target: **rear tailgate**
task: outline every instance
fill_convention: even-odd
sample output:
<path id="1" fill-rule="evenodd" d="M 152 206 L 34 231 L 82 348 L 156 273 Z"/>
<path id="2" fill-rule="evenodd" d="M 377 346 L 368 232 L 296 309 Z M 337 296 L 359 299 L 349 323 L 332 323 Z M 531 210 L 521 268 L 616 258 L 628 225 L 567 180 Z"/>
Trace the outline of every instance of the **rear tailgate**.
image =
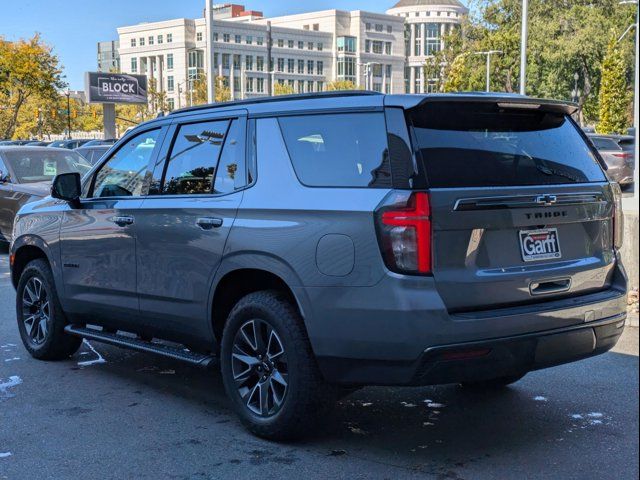
<path id="1" fill-rule="evenodd" d="M 437 288 L 449 311 L 455 312 L 486 309 L 543 301 L 587 293 L 608 288 L 615 264 L 613 242 L 613 193 L 593 151 L 565 112 L 500 103 L 446 102 L 439 101 L 414 108 L 408 114 L 430 189 L 433 238 L 433 273 Z"/>

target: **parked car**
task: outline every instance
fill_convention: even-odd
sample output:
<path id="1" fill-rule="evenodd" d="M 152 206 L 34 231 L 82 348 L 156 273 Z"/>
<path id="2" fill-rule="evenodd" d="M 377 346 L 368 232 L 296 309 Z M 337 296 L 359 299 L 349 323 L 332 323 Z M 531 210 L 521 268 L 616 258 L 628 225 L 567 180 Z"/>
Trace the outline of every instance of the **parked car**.
<path id="1" fill-rule="evenodd" d="M 30 142 L 30 140 L 5 140 L 1 142 L 0 141 L 0 146 L 22 146 Z"/>
<path id="2" fill-rule="evenodd" d="M 96 140 L 91 140 L 83 145 L 84 147 L 95 146 L 112 145 L 116 143 L 118 139 L 94 139 Z"/>
<path id="3" fill-rule="evenodd" d="M 589 135 L 589 137 L 607 165 L 607 176 L 624 187 L 633 183 L 634 162 L 634 141 L 633 137 L 624 136 L 602 135 Z"/>
<path id="4" fill-rule="evenodd" d="M 84 175 L 90 168 L 90 164 L 76 153 L 61 149 L 52 149 L 44 147 L 0 147 L 0 243 L 10 242 L 12 238 L 12 227 L 16 213 L 24 204 L 41 199 L 50 194 L 51 182 L 57 173 L 79 172 Z"/>
<path id="5" fill-rule="evenodd" d="M 55 141 L 49 144 L 49 147 L 56 148 L 64 148 L 72 150 L 78 148 L 82 146 L 90 141 L 90 139 L 70 139 L 64 140 Z"/>
<path id="6" fill-rule="evenodd" d="M 47 146 L 52 142 L 42 141 L 31 141 L 25 144 L 23 145 L 25 146 Z"/>
<path id="7" fill-rule="evenodd" d="M 74 150 L 76 152 L 83 156 L 89 163 L 93 165 L 110 149 L 109 145 L 88 146 L 88 144 L 86 144 Z"/>
<path id="8" fill-rule="evenodd" d="M 126 135 L 82 180 L 78 174 L 57 175 L 49 198 L 23 206 L 17 217 L 10 254 L 11 278 L 17 292 L 17 321 L 24 347 L 38 360 L 64 359 L 76 352 L 83 338 L 158 354 L 204 367 L 220 363 L 224 386 L 240 419 L 253 433 L 273 440 L 306 434 L 336 398 L 362 385 L 419 385 L 458 383 L 475 388 L 497 388 L 517 381 L 528 372 L 604 353 L 615 345 L 624 328 L 626 315 L 626 277 L 617 257 L 622 237 L 621 195 L 618 185 L 607 180 L 595 152 L 571 118 L 576 106 L 560 102 L 497 94 L 382 95 L 365 92 L 331 92 L 193 107 L 142 124 Z"/>

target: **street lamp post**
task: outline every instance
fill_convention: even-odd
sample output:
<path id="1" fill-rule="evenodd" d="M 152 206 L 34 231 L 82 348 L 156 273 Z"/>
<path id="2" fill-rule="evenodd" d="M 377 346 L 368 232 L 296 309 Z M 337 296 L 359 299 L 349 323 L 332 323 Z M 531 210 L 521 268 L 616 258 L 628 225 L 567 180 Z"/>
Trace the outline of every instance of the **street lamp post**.
<path id="1" fill-rule="evenodd" d="M 526 76 L 527 54 L 526 54 L 528 30 L 528 0 L 523 0 L 522 3 L 521 38 L 520 73 L 520 84 L 519 93 L 522 95 L 526 95 Z"/>
<path id="2" fill-rule="evenodd" d="M 67 100 L 67 127 L 68 139 L 71 139 L 71 118 L 70 101 L 70 97 L 71 93 L 68 89 L 65 93 Z"/>
<path id="3" fill-rule="evenodd" d="M 500 50 L 490 50 L 488 51 L 473 52 L 475 54 L 482 55 L 486 55 L 486 92 L 491 92 L 490 85 L 490 60 L 492 54 L 500 54 L 504 52 Z"/>
<path id="4" fill-rule="evenodd" d="M 572 92 L 572 100 L 574 103 L 578 103 L 580 93 L 578 89 L 578 84 L 579 74 L 576 72 L 574 75 L 574 88 Z"/>

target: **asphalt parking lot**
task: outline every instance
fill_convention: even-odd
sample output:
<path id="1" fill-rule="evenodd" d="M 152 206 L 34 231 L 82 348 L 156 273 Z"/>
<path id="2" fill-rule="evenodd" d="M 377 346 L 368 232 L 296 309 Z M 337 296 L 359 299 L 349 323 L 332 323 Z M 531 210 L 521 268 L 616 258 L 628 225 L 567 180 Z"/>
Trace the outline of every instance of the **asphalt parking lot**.
<path id="1" fill-rule="evenodd" d="M 95 479 L 339 478 L 518 479 L 526 478 L 571 479 L 638 479 L 638 329 L 628 327 L 616 350 L 599 357 L 545 371 L 531 373 L 515 386 L 497 393 L 476 394 L 455 386 L 412 388 L 366 388 L 346 398 L 309 439 L 293 444 L 274 444 L 247 435 L 230 410 L 219 375 L 146 354 L 127 351 L 95 343 L 85 344 L 77 355 L 64 362 L 46 363 L 31 359 L 22 346 L 17 333 L 14 309 L 15 294 L 8 277 L 6 253 L 0 253 L 0 479 Z"/>

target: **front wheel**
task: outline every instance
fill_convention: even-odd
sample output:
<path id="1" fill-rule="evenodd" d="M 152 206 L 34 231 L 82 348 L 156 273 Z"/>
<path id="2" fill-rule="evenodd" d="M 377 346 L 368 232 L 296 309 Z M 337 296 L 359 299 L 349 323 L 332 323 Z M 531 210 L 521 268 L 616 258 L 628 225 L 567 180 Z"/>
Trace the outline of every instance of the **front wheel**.
<path id="1" fill-rule="evenodd" d="M 24 346 L 34 358 L 42 360 L 58 360 L 66 358 L 75 353 L 81 345 L 82 339 L 68 335 L 64 331 L 67 321 L 58 299 L 57 293 L 50 268 L 47 262 L 42 259 L 32 260 L 25 268 L 18 283 L 16 298 L 16 313 L 19 331 Z"/>
<path id="2" fill-rule="evenodd" d="M 247 429 L 259 436 L 274 440 L 283 440 L 297 437 L 309 430 L 310 424 L 329 406 L 335 401 L 334 388 L 323 381 L 311 349 L 301 317 L 294 306 L 278 291 L 262 291 L 247 295 L 232 310 L 223 333 L 221 351 L 221 370 L 226 391 L 232 401 L 234 409 Z"/>

